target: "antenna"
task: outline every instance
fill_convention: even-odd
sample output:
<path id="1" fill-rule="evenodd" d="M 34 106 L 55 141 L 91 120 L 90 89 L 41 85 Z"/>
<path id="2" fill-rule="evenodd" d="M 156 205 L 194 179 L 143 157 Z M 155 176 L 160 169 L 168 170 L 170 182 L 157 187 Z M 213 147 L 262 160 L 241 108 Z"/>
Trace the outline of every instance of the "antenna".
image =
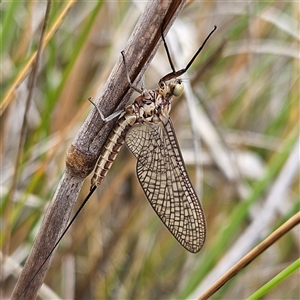
<path id="1" fill-rule="evenodd" d="M 172 72 L 168 73 L 168 74 L 161 78 L 159 82 L 163 82 L 180 76 L 186 72 L 190 67 L 205 45 L 208 40 L 217 28 L 216 24 L 214 27 L 214 28 L 206 38 L 203 43 L 197 51 L 189 62 L 186 67 L 178 71 L 175 71 L 175 70 L 169 51 L 165 38 L 163 34 L 163 28 L 162 31 L 162 38 L 167 55 L 170 65 L 172 69 Z"/>

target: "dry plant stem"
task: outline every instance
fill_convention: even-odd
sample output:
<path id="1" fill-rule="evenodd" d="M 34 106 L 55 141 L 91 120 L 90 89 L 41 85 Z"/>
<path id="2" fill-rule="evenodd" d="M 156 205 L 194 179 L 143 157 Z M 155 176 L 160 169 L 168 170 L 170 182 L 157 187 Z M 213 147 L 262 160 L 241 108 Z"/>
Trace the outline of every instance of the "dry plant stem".
<path id="1" fill-rule="evenodd" d="M 35 299 L 37 292 L 43 281 L 47 271 L 52 255 L 35 277 L 35 275 L 63 231 L 67 224 L 71 212 L 85 178 L 93 169 L 99 155 L 101 149 L 108 135 L 114 124 L 114 120 L 106 124 L 100 119 L 97 111 L 93 109 L 74 140 L 67 154 L 66 169 L 51 203 L 48 208 L 43 220 L 41 227 L 33 247 L 13 292 L 11 299 Z M 132 34 L 125 49 L 126 60 L 129 67 L 130 78 L 134 84 L 139 81 L 157 49 L 161 40 L 161 27 L 163 22 L 168 29 L 184 5 L 185 1 L 149 1 Z M 109 77 L 99 97 L 101 111 L 107 116 L 113 112 L 122 109 L 128 101 L 132 93 L 127 80 L 123 64 L 121 55 Z"/>
<path id="2" fill-rule="evenodd" d="M 205 292 L 197 300 L 203 300 L 208 299 L 227 282 L 247 265 L 272 245 L 280 238 L 287 233 L 297 225 L 300 223 L 300 212 L 298 212 L 286 222 L 277 229 L 262 242 L 246 255 L 217 281 Z"/>

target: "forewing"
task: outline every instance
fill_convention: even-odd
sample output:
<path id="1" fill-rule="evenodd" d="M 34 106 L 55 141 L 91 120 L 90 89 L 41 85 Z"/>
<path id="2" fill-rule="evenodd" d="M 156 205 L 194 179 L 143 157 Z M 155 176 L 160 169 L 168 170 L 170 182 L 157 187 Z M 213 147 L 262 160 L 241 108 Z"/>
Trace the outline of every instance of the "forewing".
<path id="1" fill-rule="evenodd" d="M 174 131 L 170 117 L 168 121 L 164 126 L 163 123 L 157 124 L 138 124 L 132 127 L 128 132 L 125 140 L 128 147 L 137 159 L 137 164 L 136 168 L 139 181 L 145 193 L 148 200 L 155 211 L 165 225 L 183 247 L 189 251 L 194 253 L 199 251 L 202 247 L 205 240 L 206 229 L 204 215 L 199 201 L 189 179 Z"/>

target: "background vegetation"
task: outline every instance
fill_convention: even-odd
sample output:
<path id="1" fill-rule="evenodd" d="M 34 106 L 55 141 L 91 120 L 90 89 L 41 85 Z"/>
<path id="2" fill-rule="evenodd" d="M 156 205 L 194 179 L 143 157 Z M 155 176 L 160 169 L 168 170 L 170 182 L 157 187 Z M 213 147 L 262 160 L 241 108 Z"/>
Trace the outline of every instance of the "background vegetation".
<path id="1" fill-rule="evenodd" d="M 238 260 L 287 219 L 299 210 L 299 43 L 299 6 L 297 2 L 275 1 L 260 2 L 254 1 L 190 1 L 175 22 L 167 38 L 177 68 L 184 67 L 215 24 L 219 27 L 187 75 L 182 76 L 186 83 L 186 95 L 176 102 L 171 115 L 191 179 L 201 199 L 207 219 L 207 239 L 203 250 L 195 255 L 184 250 L 164 227 L 147 202 L 135 176 L 135 160 L 124 146 L 104 181 L 59 246 L 45 281 L 49 288 L 43 287 L 41 291 L 45 299 L 171 299 L 196 298 Z M 135 1 L 98 2 L 94 1 L 72 3 L 61 1 L 53 2 L 47 32 L 54 28 L 58 19 L 61 23 L 46 45 L 42 54 L 32 100 L 27 115 L 27 127 L 21 159 L 16 163 L 28 89 L 28 76 L 19 81 L 37 47 L 46 6 L 46 2 L 32 1 L 3 1 L 1 5 L 1 198 L 1 291 L 3 300 L 9 296 L 33 243 L 43 215 L 63 172 L 66 152 L 83 121 L 91 109 L 88 97 L 96 98 L 133 29 L 146 3 Z M 215 299 L 245 299 L 299 257 L 299 225 L 260 256 L 215 295 Z M 299 299 L 299 269 L 266 294 L 263 299 Z M 159 79 L 171 70 L 162 46 L 145 75 L 146 88 L 155 88 Z M 90 181 L 88 177 L 77 203 L 81 203 L 89 189 Z M 68 4 L 71 9 L 63 13 Z"/>

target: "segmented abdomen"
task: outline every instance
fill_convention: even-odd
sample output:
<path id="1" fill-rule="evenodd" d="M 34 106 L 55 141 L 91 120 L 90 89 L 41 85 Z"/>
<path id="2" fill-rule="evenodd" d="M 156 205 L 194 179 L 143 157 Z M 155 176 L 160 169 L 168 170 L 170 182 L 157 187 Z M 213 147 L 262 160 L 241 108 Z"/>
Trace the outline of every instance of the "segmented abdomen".
<path id="1" fill-rule="evenodd" d="M 100 185 L 107 173 L 124 143 L 126 134 L 129 129 L 136 121 L 136 116 L 127 112 L 120 118 L 119 118 L 117 122 L 112 130 L 109 135 L 104 145 L 98 161 L 95 170 L 94 174 L 91 180 L 91 187 Z"/>

